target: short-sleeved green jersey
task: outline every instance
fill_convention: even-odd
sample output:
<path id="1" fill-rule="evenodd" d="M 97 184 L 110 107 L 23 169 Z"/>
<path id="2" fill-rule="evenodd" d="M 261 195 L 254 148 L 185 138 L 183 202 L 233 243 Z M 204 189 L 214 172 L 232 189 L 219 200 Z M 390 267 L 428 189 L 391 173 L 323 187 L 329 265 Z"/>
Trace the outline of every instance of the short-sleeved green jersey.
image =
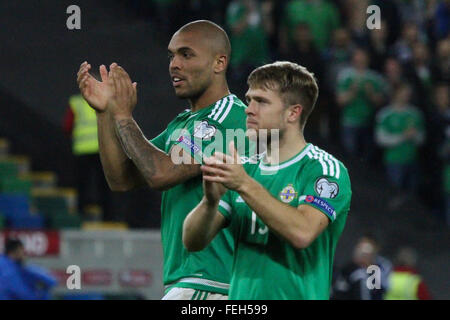
<path id="1" fill-rule="evenodd" d="M 327 216 L 330 222 L 324 231 L 306 249 L 297 249 L 280 236 L 271 231 L 243 200 L 237 192 L 228 191 L 220 201 L 219 210 L 229 222 L 229 226 L 234 238 L 235 252 L 229 299 L 254 299 L 258 300 L 283 299 L 329 299 L 332 274 L 332 266 L 336 245 L 344 227 L 349 209 L 352 194 L 348 172 L 342 163 L 326 152 L 309 143 L 303 150 L 294 157 L 276 166 L 268 166 L 260 159 L 256 165 L 245 165 L 246 172 L 269 191 L 273 197 L 291 206 L 308 205 L 317 209 Z"/>
<path id="2" fill-rule="evenodd" d="M 252 23 L 238 33 L 232 32 L 230 34 L 230 40 L 233 49 L 230 62 L 232 66 L 241 66 L 245 64 L 258 66 L 268 62 L 270 60 L 269 57 L 268 38 L 264 28 L 262 21 L 257 14 Z M 226 21 L 228 28 L 232 30 L 237 25 L 241 22 L 243 17 L 249 14 L 249 13 L 244 4 L 240 2 L 232 1 L 229 6 L 226 13 Z M 259 6 L 258 8 L 258 13 L 261 14 Z"/>
<path id="3" fill-rule="evenodd" d="M 394 108 L 393 106 L 388 106 L 377 113 L 376 130 L 376 134 L 378 142 L 385 145 L 384 156 L 384 162 L 388 164 L 409 164 L 418 161 L 418 144 L 424 141 L 425 131 L 424 119 L 421 112 L 416 108 L 412 106 L 407 106 L 401 109 Z M 405 140 L 403 137 L 406 131 L 413 128 L 418 132 L 416 139 Z"/>
<path id="4" fill-rule="evenodd" d="M 371 85 L 376 93 L 384 93 L 386 89 L 382 76 L 373 71 L 369 70 L 362 74 L 358 73 L 354 68 L 348 68 L 341 71 L 338 76 L 337 83 L 337 93 L 348 91 L 355 83 L 358 87 L 357 94 L 343 109 L 341 119 L 341 123 L 346 126 L 356 127 L 369 126 L 375 111 L 375 107 L 370 100 L 365 90 L 366 85 Z"/>
<path id="5" fill-rule="evenodd" d="M 174 286 L 191 288 L 224 294 L 228 293 L 229 284 L 231 273 L 233 249 L 231 236 L 226 228 L 212 241 L 208 247 L 201 251 L 190 253 L 184 247 L 182 241 L 182 228 L 185 217 L 199 203 L 203 196 L 202 177 L 198 176 L 177 185 L 163 192 L 161 207 L 161 232 L 164 260 L 163 280 L 166 288 Z M 170 123 L 165 131 L 151 141 L 156 146 L 168 154 L 174 144 L 178 144 L 200 163 L 205 152 L 209 155 L 215 150 L 223 152 L 227 152 L 226 143 L 226 129 L 240 129 L 244 132 L 246 124 L 245 104 L 234 95 L 228 95 L 210 106 L 194 112 L 187 110 L 181 113 Z"/>
<path id="6" fill-rule="evenodd" d="M 306 1 L 299 1 L 295 0 L 287 3 L 285 7 L 282 23 L 289 31 L 289 39 L 293 42 L 295 27 L 300 23 L 306 23 L 311 30 L 313 40 L 316 47 L 320 50 L 325 49 L 329 43 L 332 32 L 340 26 L 340 17 L 339 12 L 335 5 L 330 1 L 316 1 L 314 4 Z"/>

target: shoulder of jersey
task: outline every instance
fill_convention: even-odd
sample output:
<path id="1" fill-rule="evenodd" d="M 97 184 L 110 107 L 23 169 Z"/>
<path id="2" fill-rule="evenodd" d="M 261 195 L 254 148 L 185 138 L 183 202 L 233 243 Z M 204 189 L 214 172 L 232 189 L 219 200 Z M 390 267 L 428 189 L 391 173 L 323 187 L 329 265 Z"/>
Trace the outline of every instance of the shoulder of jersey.
<path id="1" fill-rule="evenodd" d="M 191 111 L 192 110 L 188 108 L 184 110 L 177 115 L 177 117 L 180 117 L 185 115 Z"/>
<path id="2" fill-rule="evenodd" d="M 313 172 L 319 172 L 321 175 L 331 177 L 338 179 L 347 174 L 347 170 L 343 164 L 333 156 L 327 152 L 315 146 L 313 144 L 306 155 L 307 160 L 308 159 L 305 170 Z"/>
<path id="3" fill-rule="evenodd" d="M 233 119 L 236 117 L 240 117 L 245 116 L 245 105 L 237 96 L 233 95 L 229 95 L 216 102 L 214 106 L 211 111 L 206 115 L 204 119 L 208 121 L 215 122 L 222 124 L 228 120 Z"/>

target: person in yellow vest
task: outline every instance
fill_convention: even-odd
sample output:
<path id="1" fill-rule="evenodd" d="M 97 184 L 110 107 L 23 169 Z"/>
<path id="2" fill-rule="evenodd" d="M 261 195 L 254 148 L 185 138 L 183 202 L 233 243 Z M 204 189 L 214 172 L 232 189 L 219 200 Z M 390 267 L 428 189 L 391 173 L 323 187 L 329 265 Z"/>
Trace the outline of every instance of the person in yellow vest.
<path id="1" fill-rule="evenodd" d="M 95 112 L 84 99 L 80 93 L 69 97 L 69 105 L 64 120 L 63 129 L 66 134 L 72 136 L 72 152 L 75 157 L 78 198 L 78 209 L 85 220 L 114 220 L 111 215 L 110 200 L 110 193 L 102 168 L 99 155 L 99 149 L 97 131 L 97 122 Z"/>
<path id="2" fill-rule="evenodd" d="M 395 266 L 389 277 L 389 288 L 386 293 L 384 299 L 387 300 L 428 300 L 432 299 L 428 289 L 422 277 L 420 276 L 415 268 L 417 261 L 417 254 L 414 249 L 407 247 L 401 247 L 397 253 Z"/>

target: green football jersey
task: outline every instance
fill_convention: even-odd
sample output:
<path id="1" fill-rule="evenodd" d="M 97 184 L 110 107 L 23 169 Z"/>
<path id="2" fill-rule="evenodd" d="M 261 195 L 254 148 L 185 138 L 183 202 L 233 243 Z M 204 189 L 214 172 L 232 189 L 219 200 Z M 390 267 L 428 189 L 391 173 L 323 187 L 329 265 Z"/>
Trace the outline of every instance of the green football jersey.
<path id="1" fill-rule="evenodd" d="M 247 299 L 263 300 L 276 299 L 329 299 L 333 260 L 337 242 L 342 233 L 350 206 L 352 192 L 348 172 L 342 163 L 326 152 L 309 143 L 303 150 L 294 157 L 276 166 L 265 165 L 261 159 L 257 164 L 244 165 L 249 175 L 267 189 L 273 197 L 293 207 L 308 205 L 317 209 L 327 216 L 330 222 L 324 231 L 306 249 L 297 249 L 280 236 L 271 231 L 243 200 L 237 192 L 228 191 L 220 201 L 219 210 L 229 222 L 229 227 L 233 235 L 235 253 L 229 298 L 238 300 Z"/>
<path id="2" fill-rule="evenodd" d="M 163 192 L 161 207 L 161 234 L 164 260 L 163 279 L 166 288 L 176 286 L 227 294 L 231 273 L 233 251 L 231 235 L 226 228 L 220 233 L 209 246 L 202 251 L 191 253 L 184 248 L 182 241 L 182 228 L 185 217 L 199 203 L 203 196 L 202 179 L 200 175 L 173 187 Z M 198 162 L 202 162 L 202 155 L 210 156 L 214 151 L 228 152 L 227 143 L 227 131 L 239 129 L 245 134 L 246 123 L 245 104 L 234 95 L 228 95 L 210 106 L 194 112 L 186 110 L 178 115 L 163 132 L 150 142 L 168 154 L 174 144 L 178 144 L 191 156 L 195 158 Z M 241 148 L 240 152 L 245 152 Z"/>
<path id="3" fill-rule="evenodd" d="M 376 93 L 386 93 L 386 88 L 382 76 L 375 72 L 370 70 L 360 75 L 354 68 L 348 68 L 339 73 L 337 83 L 337 92 L 339 93 L 347 91 L 355 84 L 359 87 L 354 98 L 346 105 L 344 107 L 341 114 L 341 123 L 346 126 L 357 127 L 366 126 L 370 125 L 372 117 L 375 111 L 375 107 L 369 98 L 365 89 L 365 85 L 371 85 Z"/>
<path id="4" fill-rule="evenodd" d="M 418 145 L 423 142 L 425 135 L 425 130 L 424 119 L 421 112 L 416 108 L 412 106 L 408 106 L 402 109 L 397 109 L 391 106 L 387 106 L 377 114 L 376 128 L 376 132 L 378 143 L 385 144 L 384 157 L 384 162 L 388 164 L 409 164 L 418 161 Z M 402 137 L 409 128 L 417 129 L 418 134 L 415 139 L 406 140 Z"/>

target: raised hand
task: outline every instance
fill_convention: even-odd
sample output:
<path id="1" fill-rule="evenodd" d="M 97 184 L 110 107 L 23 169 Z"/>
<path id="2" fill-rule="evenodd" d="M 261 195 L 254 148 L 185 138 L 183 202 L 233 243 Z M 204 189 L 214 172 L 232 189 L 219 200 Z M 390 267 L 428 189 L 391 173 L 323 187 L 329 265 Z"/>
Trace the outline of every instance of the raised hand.
<path id="1" fill-rule="evenodd" d="M 203 187 L 204 195 L 207 201 L 211 204 L 217 204 L 225 193 L 227 189 L 221 183 L 206 181 L 208 180 L 203 179 Z"/>
<path id="2" fill-rule="evenodd" d="M 89 105 L 98 112 L 102 112 L 106 111 L 108 102 L 113 94 L 113 84 L 110 80 L 106 67 L 102 64 L 99 68 L 100 75 L 101 77 L 101 81 L 96 80 L 89 72 L 92 66 L 85 61 L 81 65 L 79 70 L 77 74 L 77 81 L 82 95 Z M 110 65 L 110 70 L 118 65 L 114 63 Z"/>
<path id="3" fill-rule="evenodd" d="M 129 118 L 132 116 L 132 112 L 137 102 L 137 82 L 132 83 L 130 78 L 128 74 L 121 66 L 115 66 L 111 68 L 108 80 L 112 87 L 112 94 L 108 100 L 107 105 L 111 112 L 114 117 L 118 120 L 125 118 Z"/>
<path id="4" fill-rule="evenodd" d="M 203 173 L 203 180 L 207 182 L 219 182 L 227 188 L 239 192 L 248 180 L 249 176 L 245 171 L 240 161 L 241 160 L 232 140 L 229 145 L 230 155 L 217 152 L 211 158 L 204 158 L 205 165 L 200 166 Z"/>

